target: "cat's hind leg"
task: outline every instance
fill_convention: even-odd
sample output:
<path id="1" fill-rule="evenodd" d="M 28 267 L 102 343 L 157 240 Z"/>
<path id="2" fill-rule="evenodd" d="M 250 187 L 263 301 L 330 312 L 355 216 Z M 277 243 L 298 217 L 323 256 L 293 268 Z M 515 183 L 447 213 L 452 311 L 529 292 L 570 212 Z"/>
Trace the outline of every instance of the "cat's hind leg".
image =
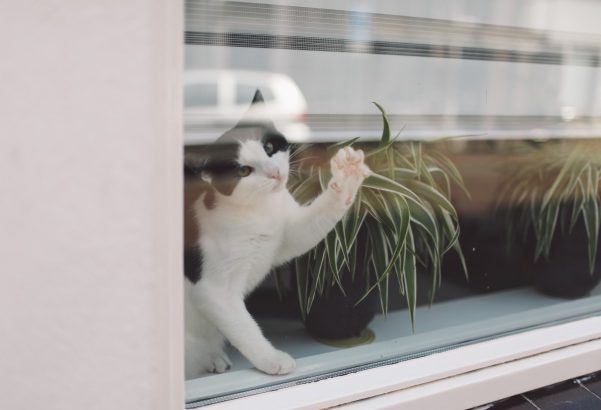
<path id="1" fill-rule="evenodd" d="M 187 380 L 199 377 L 209 371 L 211 364 L 210 360 L 212 353 L 212 349 L 202 340 L 190 335 L 186 335 L 185 346 L 185 378 Z"/>
<path id="2" fill-rule="evenodd" d="M 214 351 L 210 356 L 209 365 L 207 371 L 214 373 L 223 373 L 228 370 L 232 367 L 232 363 L 226 352 L 223 349 L 218 351 Z"/>
<path id="3" fill-rule="evenodd" d="M 216 373 L 222 373 L 231 368 L 232 363 L 224 350 L 225 346 L 225 341 L 224 337 L 215 326 L 204 318 L 191 303 L 189 298 L 186 305 L 185 363 L 185 369 L 186 379 L 199 377 L 207 372 Z"/>

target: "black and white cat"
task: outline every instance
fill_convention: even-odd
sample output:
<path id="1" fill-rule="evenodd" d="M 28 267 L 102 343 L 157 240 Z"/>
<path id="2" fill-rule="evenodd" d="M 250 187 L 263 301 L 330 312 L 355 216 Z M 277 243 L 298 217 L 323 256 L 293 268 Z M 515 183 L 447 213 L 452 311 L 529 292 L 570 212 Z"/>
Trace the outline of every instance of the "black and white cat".
<path id="1" fill-rule="evenodd" d="M 208 156 L 201 158 L 191 155 L 186 158 L 186 193 L 185 326 L 185 357 L 186 379 L 192 378 L 206 372 L 224 372 L 232 365 L 224 350 L 226 339 L 258 369 L 269 374 L 287 374 L 295 368 L 295 360 L 286 353 L 275 349 L 265 337 L 245 307 L 244 299 L 267 275 L 273 268 L 307 252 L 326 236 L 351 205 L 361 184 L 370 172 L 364 161 L 363 152 L 346 147 L 338 151 L 330 161 L 332 176 L 327 189 L 307 206 L 301 206 L 293 198 L 286 188 L 289 171 L 289 144 L 272 124 L 250 125 L 242 122 L 222 136 L 209 150 Z M 262 96 L 258 90 L 252 104 L 262 104 Z"/>

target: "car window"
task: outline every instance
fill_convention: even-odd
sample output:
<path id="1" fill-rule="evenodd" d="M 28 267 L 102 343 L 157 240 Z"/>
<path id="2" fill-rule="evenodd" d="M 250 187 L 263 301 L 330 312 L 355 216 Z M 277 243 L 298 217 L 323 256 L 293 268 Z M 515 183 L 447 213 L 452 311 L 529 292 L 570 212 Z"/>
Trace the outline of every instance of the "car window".
<path id="1" fill-rule="evenodd" d="M 245 84 L 238 84 L 236 87 L 236 99 L 235 97 L 236 104 L 247 104 L 252 100 L 255 93 L 258 88 L 261 92 L 265 101 L 269 101 L 274 100 L 274 95 L 269 87 Z"/>
<path id="2" fill-rule="evenodd" d="M 195 84 L 190 84 L 185 86 L 184 95 L 184 101 L 185 107 L 210 106 L 217 106 L 217 84 L 213 83 L 199 83 Z"/>

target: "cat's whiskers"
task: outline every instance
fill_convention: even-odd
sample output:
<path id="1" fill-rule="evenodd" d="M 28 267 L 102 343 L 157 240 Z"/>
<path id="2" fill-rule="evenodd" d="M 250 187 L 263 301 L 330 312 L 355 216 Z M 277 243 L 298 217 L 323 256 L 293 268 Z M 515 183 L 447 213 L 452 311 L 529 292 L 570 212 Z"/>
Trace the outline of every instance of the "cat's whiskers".
<path id="1" fill-rule="evenodd" d="M 320 157 L 316 156 L 310 156 L 308 157 L 304 157 L 289 161 L 290 164 L 297 164 L 305 162 L 309 160 L 314 160 L 319 161 L 320 159 Z"/>
<path id="2" fill-rule="evenodd" d="M 294 145 L 294 150 L 291 151 L 289 158 L 290 161 L 298 156 L 311 147 L 312 147 L 312 144 L 302 144 L 298 145 Z"/>

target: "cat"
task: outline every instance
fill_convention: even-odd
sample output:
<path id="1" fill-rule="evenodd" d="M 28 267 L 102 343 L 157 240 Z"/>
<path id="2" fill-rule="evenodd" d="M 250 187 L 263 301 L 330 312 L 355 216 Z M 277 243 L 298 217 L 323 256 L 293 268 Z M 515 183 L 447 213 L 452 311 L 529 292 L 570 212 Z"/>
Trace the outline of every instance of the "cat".
<path id="1" fill-rule="evenodd" d="M 302 206 L 296 202 L 286 187 L 290 170 L 288 142 L 272 123 L 250 124 L 243 120 L 218 139 L 216 143 L 195 153 L 190 149 L 185 159 L 185 336 L 185 362 L 186 380 L 208 372 L 221 373 L 231 368 L 231 362 L 224 350 L 226 340 L 237 349 L 259 370 L 268 374 L 286 374 L 294 370 L 296 363 L 290 355 L 274 348 L 262 333 L 258 325 L 246 309 L 244 299 L 267 275 L 272 269 L 306 252 L 319 243 L 343 216 L 352 203 L 360 186 L 371 170 L 364 164 L 364 152 L 347 147 L 339 150 L 330 161 L 332 176 L 327 189 L 308 205 Z M 250 106 L 264 103 L 258 89 Z"/>

